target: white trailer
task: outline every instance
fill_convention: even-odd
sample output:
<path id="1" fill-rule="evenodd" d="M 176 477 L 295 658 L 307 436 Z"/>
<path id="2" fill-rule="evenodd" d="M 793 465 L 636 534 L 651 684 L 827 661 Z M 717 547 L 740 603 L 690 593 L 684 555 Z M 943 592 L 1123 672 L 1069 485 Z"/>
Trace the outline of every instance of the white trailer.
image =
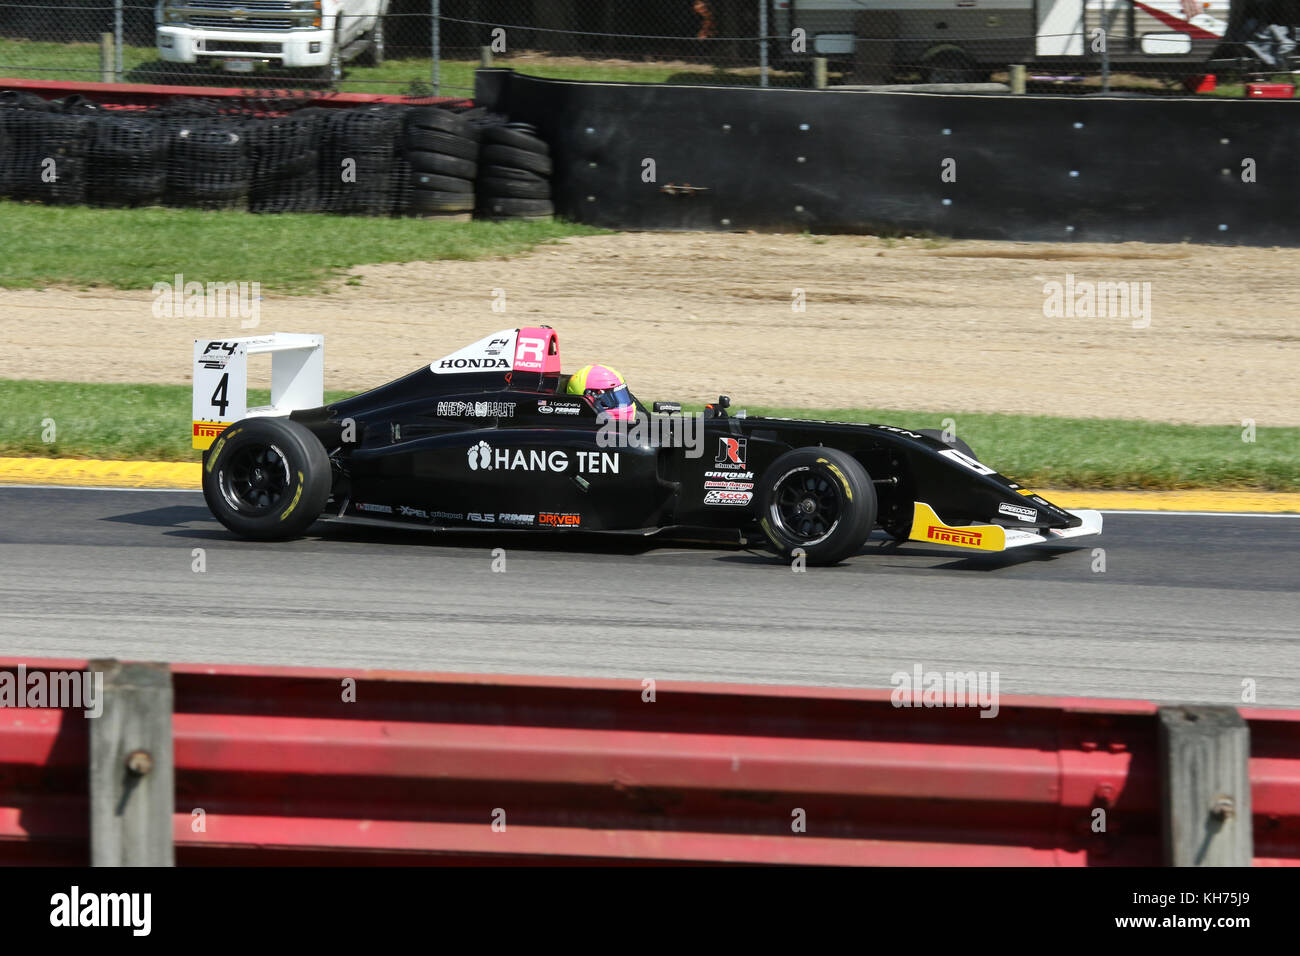
<path id="1" fill-rule="evenodd" d="M 974 81 L 1013 62 L 1060 72 L 1086 68 L 1094 71 L 1101 60 L 1102 30 L 1111 67 L 1129 72 L 1175 72 L 1169 64 L 1182 64 L 1185 70 L 1206 62 L 1222 42 L 1228 26 L 1230 0 L 773 0 L 774 34 L 782 38 L 802 29 L 803 51 L 782 42 L 790 61 L 816 56 L 856 63 L 859 71 L 883 77 L 919 72 L 927 82 Z"/>

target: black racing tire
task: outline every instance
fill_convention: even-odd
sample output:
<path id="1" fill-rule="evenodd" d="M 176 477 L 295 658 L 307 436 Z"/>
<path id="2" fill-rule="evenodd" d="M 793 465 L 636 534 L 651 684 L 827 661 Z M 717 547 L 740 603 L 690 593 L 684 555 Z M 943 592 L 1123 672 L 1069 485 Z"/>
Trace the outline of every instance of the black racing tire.
<path id="1" fill-rule="evenodd" d="M 474 210 L 475 200 L 471 193 L 449 192 L 427 189 L 413 188 L 408 204 L 408 209 L 420 212 L 467 212 Z"/>
<path id="2" fill-rule="evenodd" d="M 263 178 L 273 180 L 297 177 L 316 172 L 319 162 L 318 151 L 310 150 L 301 154 L 273 163 L 267 164 Z"/>
<path id="3" fill-rule="evenodd" d="M 501 145 L 520 149 L 542 155 L 550 155 L 549 145 L 539 137 L 528 132 L 504 126 L 484 128 L 481 139 L 484 145 Z"/>
<path id="4" fill-rule="evenodd" d="M 500 219 L 513 218 L 546 218 L 554 215 L 554 207 L 551 201 L 539 199 L 503 198 L 479 195 L 478 212 L 486 218 Z"/>
<path id="5" fill-rule="evenodd" d="M 466 194 L 473 193 L 475 189 L 474 181 L 467 179 L 430 173 L 413 172 L 411 176 L 411 183 L 416 188 L 456 194 Z"/>
<path id="6" fill-rule="evenodd" d="M 969 445 L 963 440 L 954 436 L 953 441 L 946 441 L 943 437 L 942 431 L 935 429 L 917 429 L 918 433 L 942 442 L 978 461 L 979 460 Z"/>
<path id="7" fill-rule="evenodd" d="M 805 447 L 786 452 L 765 470 L 756 490 L 761 526 L 773 550 L 788 559 L 797 548 L 802 549 L 808 565 L 820 566 L 835 564 L 857 553 L 868 538 L 876 520 L 877 500 L 874 485 L 862 465 L 845 451 L 823 447 Z"/>
<path id="8" fill-rule="evenodd" d="M 479 166 L 479 173 L 481 177 L 486 177 L 532 183 L 550 183 L 549 177 L 529 171 L 506 166 L 485 164 Z"/>
<path id="9" fill-rule="evenodd" d="M 413 170 L 472 180 L 476 177 L 478 166 L 473 160 L 460 158 L 429 151 L 411 150 L 403 154 Z"/>
<path id="10" fill-rule="evenodd" d="M 456 113 L 437 107 L 418 107 L 411 110 L 408 121 L 409 128 L 414 128 L 446 133 L 468 139 L 476 139 L 476 130 Z"/>
<path id="11" fill-rule="evenodd" d="M 469 160 L 475 160 L 479 154 L 479 146 L 476 141 L 460 135 L 412 127 L 406 131 L 406 142 L 410 149 L 440 153 Z"/>
<path id="12" fill-rule="evenodd" d="M 278 417 L 245 418 L 225 429 L 204 457 L 202 479 L 204 498 L 214 516 L 235 535 L 256 540 L 280 540 L 299 536 L 316 521 L 329 498 L 332 485 L 331 467 L 326 451 L 314 434 L 301 423 Z"/>
<path id="13" fill-rule="evenodd" d="M 550 184 L 546 182 L 528 182 L 506 179 L 480 177 L 477 182 L 477 190 L 481 196 L 495 198 L 516 198 L 542 200 L 550 200 L 552 195 Z"/>
<path id="14" fill-rule="evenodd" d="M 543 176 L 549 176 L 554 169 L 550 157 L 511 146 L 497 145 L 485 145 L 480 154 L 480 161 L 485 165 L 500 165 L 533 172 Z"/>

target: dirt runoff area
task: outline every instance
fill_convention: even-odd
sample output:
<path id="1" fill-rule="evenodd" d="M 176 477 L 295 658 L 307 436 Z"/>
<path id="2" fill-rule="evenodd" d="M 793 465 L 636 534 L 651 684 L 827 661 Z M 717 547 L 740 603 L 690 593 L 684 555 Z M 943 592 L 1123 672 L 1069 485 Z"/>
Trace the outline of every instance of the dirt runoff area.
<path id="1" fill-rule="evenodd" d="M 1076 245 L 763 234 L 631 233 L 569 239 L 511 259 L 358 266 L 321 295 L 265 295 L 257 330 L 325 333 L 327 388 L 363 389 L 390 380 L 499 328 L 546 323 L 558 329 L 565 370 L 598 361 L 620 368 L 640 397 L 701 402 L 729 393 L 736 406 L 863 407 L 961 412 L 1004 412 L 1225 424 L 1300 425 L 1300 250 L 1133 244 Z M 53 289 L 44 291 L 0 290 L 0 377 L 109 382 L 188 382 L 193 338 L 251 334 L 234 318 L 155 318 L 152 292 Z M 1088 283 L 1124 283 L 1128 310 L 1117 286 L 1089 298 Z"/>

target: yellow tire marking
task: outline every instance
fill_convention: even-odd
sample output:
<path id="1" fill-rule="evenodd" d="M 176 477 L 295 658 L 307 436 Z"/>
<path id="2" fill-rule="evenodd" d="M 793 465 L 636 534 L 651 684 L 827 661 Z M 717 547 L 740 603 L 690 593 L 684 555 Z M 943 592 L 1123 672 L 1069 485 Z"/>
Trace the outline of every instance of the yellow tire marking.
<path id="1" fill-rule="evenodd" d="M 836 465 L 823 458 L 818 458 L 816 461 L 825 465 L 838 477 L 844 487 L 848 500 L 852 500 L 852 492 L 849 484 L 845 476 Z"/>

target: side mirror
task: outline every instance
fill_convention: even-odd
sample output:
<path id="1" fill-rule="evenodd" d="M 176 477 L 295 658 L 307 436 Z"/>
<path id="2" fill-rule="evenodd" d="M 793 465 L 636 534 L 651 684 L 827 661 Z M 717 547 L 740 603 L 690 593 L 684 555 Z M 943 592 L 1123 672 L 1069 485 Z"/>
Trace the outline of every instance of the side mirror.
<path id="1" fill-rule="evenodd" d="M 657 414 L 680 414 L 682 410 L 681 404 L 677 402 L 657 401 L 653 403 L 653 412 Z"/>

